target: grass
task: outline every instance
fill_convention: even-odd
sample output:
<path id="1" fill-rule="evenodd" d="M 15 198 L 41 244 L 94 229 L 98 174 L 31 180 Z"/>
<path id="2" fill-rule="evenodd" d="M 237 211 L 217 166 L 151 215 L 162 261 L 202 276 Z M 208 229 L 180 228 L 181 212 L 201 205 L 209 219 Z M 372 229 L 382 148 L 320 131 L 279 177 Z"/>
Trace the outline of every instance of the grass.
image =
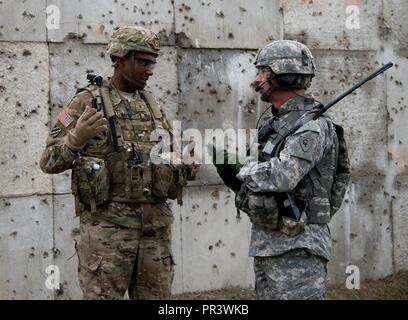
<path id="1" fill-rule="evenodd" d="M 347 290 L 344 285 L 337 285 L 329 286 L 326 291 L 326 298 L 334 300 L 408 300 L 408 272 L 400 272 L 398 273 L 383 279 L 377 280 L 370 280 L 362 281 L 358 290 Z M 225 288 L 227 289 L 198 292 L 192 292 L 175 295 L 171 299 L 178 300 L 251 300 L 255 299 L 255 290 L 239 288 Z"/>

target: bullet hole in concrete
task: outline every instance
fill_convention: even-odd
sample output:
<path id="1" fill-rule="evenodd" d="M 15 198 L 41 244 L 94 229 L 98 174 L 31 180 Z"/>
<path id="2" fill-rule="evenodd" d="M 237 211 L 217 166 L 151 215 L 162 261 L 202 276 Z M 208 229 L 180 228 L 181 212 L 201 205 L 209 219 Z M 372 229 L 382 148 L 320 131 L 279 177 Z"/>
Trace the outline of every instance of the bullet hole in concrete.
<path id="1" fill-rule="evenodd" d="M 43 258 L 45 259 L 49 257 L 49 253 L 45 251 L 43 253 Z"/>
<path id="2" fill-rule="evenodd" d="M 201 222 L 196 222 L 198 223 L 195 225 L 200 226 L 203 224 Z"/>
<path id="3" fill-rule="evenodd" d="M 25 49 L 22 54 L 22 56 L 30 56 L 31 54 L 31 52 L 29 50 Z"/>
<path id="4" fill-rule="evenodd" d="M 25 10 L 22 14 L 23 17 L 31 19 L 35 17 L 36 16 L 30 13 L 27 13 Z"/>
<path id="5" fill-rule="evenodd" d="M 10 233 L 9 236 L 16 237 L 18 233 L 17 231 Z"/>
<path id="6" fill-rule="evenodd" d="M 11 206 L 11 203 L 8 201 L 7 200 L 3 200 L 3 203 L 5 207 Z"/>
<path id="7" fill-rule="evenodd" d="M 224 18 L 224 15 L 223 11 L 219 10 L 217 10 L 216 13 L 217 16 L 221 18 Z"/>
<path id="8" fill-rule="evenodd" d="M 208 215 L 208 212 L 206 211 L 205 210 L 204 215 Z"/>
<path id="9" fill-rule="evenodd" d="M 208 250 L 211 250 L 209 251 L 213 250 L 213 246 L 211 244 L 208 248 Z"/>
<path id="10" fill-rule="evenodd" d="M 217 269 L 218 268 L 216 264 L 213 264 L 212 267 L 213 269 Z"/>
<path id="11" fill-rule="evenodd" d="M 59 288 L 56 289 L 56 292 L 57 296 L 62 296 L 64 293 L 65 292 L 64 289 L 67 284 L 67 283 L 65 280 L 64 283 L 59 283 Z"/>
<path id="12" fill-rule="evenodd" d="M 212 200 L 219 200 L 220 196 L 219 190 L 217 189 L 216 189 L 211 193 L 211 197 L 214 199 Z"/>
<path id="13" fill-rule="evenodd" d="M 55 247 L 54 247 L 51 249 L 53 253 L 55 256 L 60 255 L 60 253 L 61 253 L 59 249 Z"/>
<path id="14" fill-rule="evenodd" d="M 27 279 L 29 277 L 26 275 L 24 275 L 24 278 Z"/>
<path id="15" fill-rule="evenodd" d="M 234 37 L 233 33 L 230 32 L 228 35 L 229 40 L 230 39 L 234 39 Z"/>
<path id="16" fill-rule="evenodd" d="M 81 33 L 69 32 L 64 38 L 64 40 L 68 40 L 71 39 L 75 40 L 79 40 L 83 39 L 86 35 L 85 33 Z"/>
<path id="17" fill-rule="evenodd" d="M 29 258 L 34 258 L 35 256 L 35 254 L 34 253 L 30 253 L 29 256 Z"/>
<path id="18" fill-rule="evenodd" d="M 221 246 L 222 242 L 221 240 L 218 240 L 215 244 L 216 247 L 219 248 Z"/>
<path id="19" fill-rule="evenodd" d="M 233 252 L 230 253 L 230 254 L 232 258 L 235 258 L 236 256 L 237 255 Z"/>
<path id="20" fill-rule="evenodd" d="M 37 208 L 35 206 L 31 206 L 31 209 L 34 210 Z"/>

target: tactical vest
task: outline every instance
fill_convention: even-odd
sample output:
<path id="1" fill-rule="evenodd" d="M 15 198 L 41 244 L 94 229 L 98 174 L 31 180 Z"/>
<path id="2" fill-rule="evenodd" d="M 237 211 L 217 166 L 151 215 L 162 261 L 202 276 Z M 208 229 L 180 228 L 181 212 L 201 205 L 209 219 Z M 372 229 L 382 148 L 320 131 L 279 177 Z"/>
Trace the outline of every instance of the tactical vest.
<path id="1" fill-rule="evenodd" d="M 306 211 L 308 224 L 326 224 L 330 221 L 332 212 L 330 202 L 331 193 L 336 167 L 336 150 L 337 144 L 336 135 L 334 132 L 335 142 L 326 149 L 322 159 L 298 184 L 290 193 L 294 201 L 300 212 Z M 314 100 L 307 99 L 302 109 L 289 111 L 288 113 L 272 118 L 266 120 L 263 127 L 268 126 L 269 137 L 260 142 L 258 151 L 262 162 L 268 161 L 273 157 L 278 157 L 283 148 L 286 136 L 291 129 L 298 123 L 299 119 L 305 119 L 314 109 Z M 276 201 L 261 201 L 265 204 L 270 203 L 279 208 L 279 215 L 283 215 L 282 213 L 284 205 L 282 202 L 283 194 L 279 193 L 268 193 L 261 195 L 266 199 L 270 199 L 272 195 Z M 245 198 L 242 196 L 243 188 L 238 192 L 237 197 L 245 207 Z M 264 208 L 265 212 L 272 212 L 277 209 L 275 208 Z M 329 128 L 334 129 L 329 120 Z"/>
<path id="2" fill-rule="evenodd" d="M 86 90 L 93 95 L 96 104 L 98 100 L 103 102 L 105 115 L 110 120 L 110 130 L 100 134 L 89 141 L 82 150 L 79 159 L 74 162 L 72 178 L 72 190 L 78 202 L 90 207 L 91 211 L 95 211 L 97 206 L 109 201 L 126 202 L 158 203 L 170 199 L 178 198 L 180 204 L 181 202 L 182 189 L 186 184 L 186 174 L 182 167 L 176 167 L 170 164 L 153 164 L 150 160 L 150 151 L 159 141 L 151 141 L 151 132 L 158 128 L 166 130 L 172 140 L 171 129 L 161 111 L 154 97 L 146 91 L 139 91 L 141 99 L 129 101 L 120 97 L 118 91 L 105 81 L 101 87 L 91 85 L 78 91 Z"/>

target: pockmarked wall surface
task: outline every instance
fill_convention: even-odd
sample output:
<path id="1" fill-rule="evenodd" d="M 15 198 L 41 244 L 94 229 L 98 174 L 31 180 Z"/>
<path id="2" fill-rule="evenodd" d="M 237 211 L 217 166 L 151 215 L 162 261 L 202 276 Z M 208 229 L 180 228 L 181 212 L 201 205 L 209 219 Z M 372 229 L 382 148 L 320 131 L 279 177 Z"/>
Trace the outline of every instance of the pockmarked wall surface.
<path id="1" fill-rule="evenodd" d="M 253 129 L 265 106 L 250 87 L 256 72 L 253 63 L 258 48 L 275 39 L 291 39 L 303 42 L 313 51 L 318 70 L 309 92 L 319 101 L 328 102 L 374 69 L 392 60 L 395 66 L 342 101 L 329 112 L 333 119 L 344 126 L 353 168 L 352 179 L 342 207 L 330 224 L 333 241 L 333 257 L 329 264 L 330 283 L 344 283 L 348 265 L 358 266 L 361 280 L 381 278 L 408 268 L 408 140 L 407 87 L 408 77 L 408 3 L 402 0 L 381 1 L 351 0 L 336 1 L 270 0 L 147 0 L 141 1 L 119 0 L 2 0 L 0 4 L 0 103 L 2 107 L 0 133 L 0 299 L 80 299 L 81 295 L 76 276 L 77 262 L 74 245 L 79 232 L 70 185 L 70 171 L 53 176 L 42 173 L 38 164 L 48 131 L 77 88 L 86 85 L 86 74 L 93 73 L 109 76 L 112 71 L 110 59 L 103 50 L 115 26 L 131 24 L 149 27 L 160 35 L 162 47 L 154 75 L 149 81 L 149 86 L 171 119 L 179 121 L 184 132 L 191 128 L 198 129 L 204 138 L 206 130 Z M 234 204 L 234 193 L 223 185 L 213 165 L 202 165 L 197 181 L 190 183 L 185 191 L 183 207 L 171 202 L 175 218 L 173 226 L 173 250 L 176 267 L 172 293 L 216 289 L 236 286 L 251 288 L 254 284 L 252 261 L 247 255 L 250 236 L 250 223 L 244 213 L 238 218 Z"/>

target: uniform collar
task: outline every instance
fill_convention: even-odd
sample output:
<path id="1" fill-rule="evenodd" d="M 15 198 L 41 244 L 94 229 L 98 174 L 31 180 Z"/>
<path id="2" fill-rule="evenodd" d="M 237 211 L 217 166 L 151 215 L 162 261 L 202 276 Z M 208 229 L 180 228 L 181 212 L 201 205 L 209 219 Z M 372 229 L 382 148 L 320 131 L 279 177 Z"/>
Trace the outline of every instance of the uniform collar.
<path id="1" fill-rule="evenodd" d="M 309 103 L 311 99 L 304 97 L 300 96 L 296 96 L 296 97 L 291 98 L 284 103 L 279 109 L 272 107 L 272 115 L 280 117 L 292 111 L 304 110 L 304 106 Z"/>

